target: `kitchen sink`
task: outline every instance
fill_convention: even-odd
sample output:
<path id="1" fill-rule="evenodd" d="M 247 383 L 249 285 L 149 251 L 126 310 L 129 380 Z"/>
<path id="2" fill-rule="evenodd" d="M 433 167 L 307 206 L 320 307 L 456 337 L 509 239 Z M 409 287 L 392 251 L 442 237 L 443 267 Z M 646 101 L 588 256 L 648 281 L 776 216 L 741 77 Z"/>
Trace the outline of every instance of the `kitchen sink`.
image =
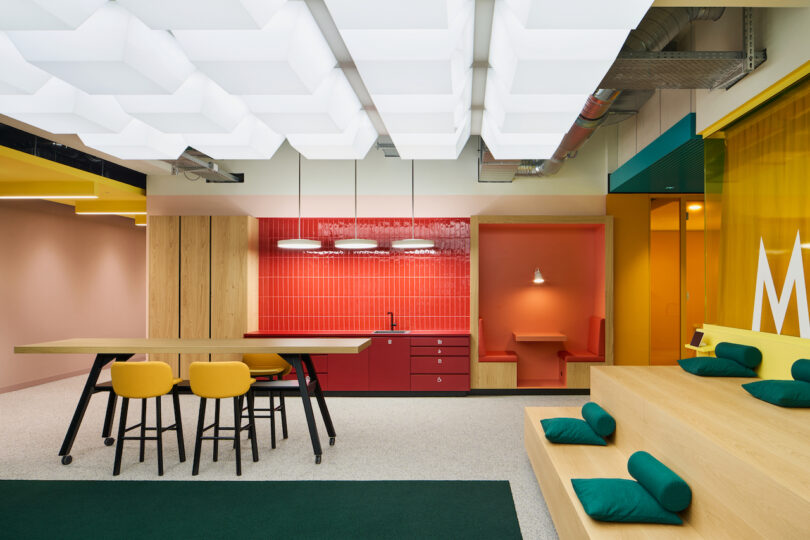
<path id="1" fill-rule="evenodd" d="M 376 330 L 372 332 L 375 334 L 406 334 L 411 332 L 408 330 Z"/>

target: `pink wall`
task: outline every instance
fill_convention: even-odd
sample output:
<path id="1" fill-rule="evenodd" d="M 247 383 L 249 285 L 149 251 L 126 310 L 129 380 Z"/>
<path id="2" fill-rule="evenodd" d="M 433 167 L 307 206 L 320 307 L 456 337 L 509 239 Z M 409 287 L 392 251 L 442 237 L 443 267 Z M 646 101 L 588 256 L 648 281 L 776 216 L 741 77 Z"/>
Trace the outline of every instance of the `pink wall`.
<path id="1" fill-rule="evenodd" d="M 421 218 L 416 220 L 416 237 L 435 240 L 435 247 L 429 250 L 403 251 L 390 248 L 392 240 L 411 237 L 411 220 L 406 218 L 363 218 L 358 221 L 358 236 L 378 240 L 378 248 L 374 250 L 343 251 L 334 248 L 334 240 L 354 237 L 354 220 L 345 218 L 303 218 L 301 224 L 303 237 L 322 240 L 322 249 L 304 252 L 279 249 L 276 241 L 297 236 L 297 218 L 261 218 L 260 223 L 260 245 L 259 330 L 266 331 L 378 330 L 388 328 L 389 320 L 385 312 L 394 312 L 398 330 L 469 330 L 469 262 L 470 240 L 468 218 Z"/>
<path id="2" fill-rule="evenodd" d="M 588 318 L 593 315 L 604 315 L 604 227 L 600 225 L 480 225 L 479 250 L 480 281 L 479 286 L 479 312 L 484 321 L 485 346 L 489 350 L 512 350 L 518 354 L 518 386 L 551 386 L 561 384 L 557 351 L 562 349 L 583 350 L 587 349 Z M 569 338 L 566 342 L 529 343 L 513 341 L 513 331 L 538 331 L 561 332 Z M 545 280 L 543 285 L 532 284 L 534 268 L 539 267 Z"/>
<path id="3" fill-rule="evenodd" d="M 103 216 L 75 216 L 72 207 L 44 201 L 0 201 L 0 393 L 80 373 L 89 369 L 92 360 L 86 355 L 14 355 L 14 345 L 76 337 L 144 337 L 146 332 L 146 230 L 133 225 L 131 219 Z"/>

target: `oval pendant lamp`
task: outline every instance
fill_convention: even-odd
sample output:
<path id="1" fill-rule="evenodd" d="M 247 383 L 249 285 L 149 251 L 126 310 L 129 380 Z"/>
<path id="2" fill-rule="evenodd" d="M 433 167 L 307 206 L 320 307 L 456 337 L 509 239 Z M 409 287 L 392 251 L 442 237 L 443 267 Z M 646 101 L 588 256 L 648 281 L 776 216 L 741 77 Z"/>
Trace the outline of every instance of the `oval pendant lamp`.
<path id="1" fill-rule="evenodd" d="M 397 249 L 428 249 L 433 248 L 435 244 L 433 240 L 415 238 L 414 197 L 414 160 L 412 160 L 411 182 L 412 192 L 412 234 L 411 238 L 393 241 L 392 244 L 392 248 Z"/>
<path id="2" fill-rule="evenodd" d="M 334 244 L 336 248 L 341 249 L 355 250 L 364 249 L 372 249 L 376 248 L 378 244 L 376 240 L 358 238 L 357 213 L 357 159 L 354 162 L 354 238 L 337 240 Z"/>
<path id="3" fill-rule="evenodd" d="M 299 250 L 318 249 L 322 246 L 320 241 L 301 238 L 301 155 L 299 152 L 298 161 L 298 237 L 294 239 L 279 240 L 276 245 L 282 249 Z"/>

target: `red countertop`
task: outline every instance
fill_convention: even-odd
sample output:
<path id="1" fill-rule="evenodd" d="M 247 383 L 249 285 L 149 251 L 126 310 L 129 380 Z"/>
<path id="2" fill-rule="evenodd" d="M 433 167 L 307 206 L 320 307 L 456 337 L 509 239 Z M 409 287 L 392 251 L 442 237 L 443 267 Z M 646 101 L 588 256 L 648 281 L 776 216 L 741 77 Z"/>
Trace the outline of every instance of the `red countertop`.
<path id="1" fill-rule="evenodd" d="M 249 338 L 254 337 L 258 338 L 273 337 L 298 337 L 302 336 L 317 337 L 389 337 L 393 336 L 416 337 L 449 336 L 470 336 L 470 331 L 446 330 L 412 330 L 407 333 L 381 333 L 375 334 L 370 331 L 288 331 L 266 332 L 259 331 L 244 333 L 244 337 Z"/>

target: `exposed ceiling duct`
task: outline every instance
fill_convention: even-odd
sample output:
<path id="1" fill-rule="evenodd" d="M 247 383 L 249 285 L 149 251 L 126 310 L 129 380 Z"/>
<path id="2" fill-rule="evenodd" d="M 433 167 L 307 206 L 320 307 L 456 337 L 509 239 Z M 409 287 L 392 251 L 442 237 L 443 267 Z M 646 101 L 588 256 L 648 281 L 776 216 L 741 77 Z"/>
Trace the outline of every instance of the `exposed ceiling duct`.
<path id="1" fill-rule="evenodd" d="M 566 159 L 574 157 L 578 151 L 605 120 L 611 107 L 621 93 L 621 89 L 599 89 L 590 96 L 578 118 L 563 139 L 558 148 L 550 159 L 533 162 L 523 162 L 517 170 L 516 176 L 549 176 L 557 173 Z M 726 8 L 675 7 L 677 8 L 651 8 L 636 29 L 631 31 L 621 51 L 642 52 L 653 52 L 660 51 L 667 45 L 691 23 L 696 20 L 710 20 L 715 21 L 721 17 Z"/>

